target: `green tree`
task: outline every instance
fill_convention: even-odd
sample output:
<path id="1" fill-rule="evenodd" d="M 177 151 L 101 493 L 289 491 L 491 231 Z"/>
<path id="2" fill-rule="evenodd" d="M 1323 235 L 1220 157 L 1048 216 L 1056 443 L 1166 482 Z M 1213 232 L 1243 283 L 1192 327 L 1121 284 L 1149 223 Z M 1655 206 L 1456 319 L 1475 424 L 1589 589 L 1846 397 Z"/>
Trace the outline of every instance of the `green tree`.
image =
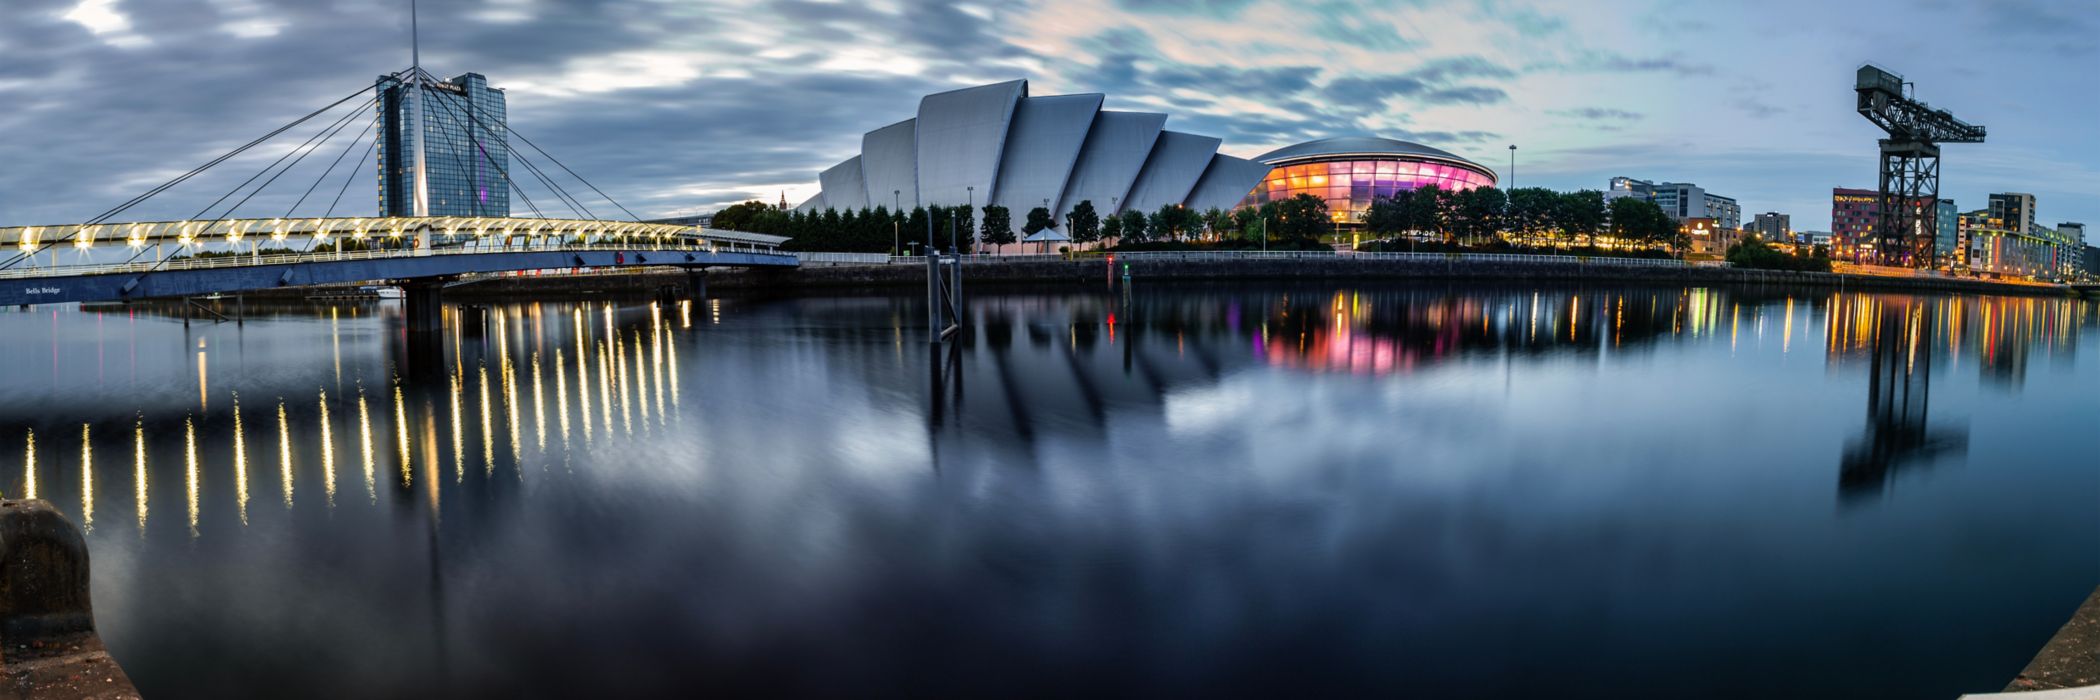
<path id="1" fill-rule="evenodd" d="M 1203 225 L 1211 240 L 1221 240 L 1227 233 L 1235 230 L 1231 213 L 1213 206 L 1202 214 Z"/>
<path id="2" fill-rule="evenodd" d="M 986 205 L 984 209 L 984 215 L 981 230 L 983 243 L 996 246 L 1014 243 L 1017 239 L 1013 230 L 1009 209 L 1001 205 Z"/>
<path id="3" fill-rule="evenodd" d="M 1101 221 L 1098 213 L 1090 200 L 1081 200 L 1067 215 L 1067 235 L 1071 237 L 1074 243 L 1095 243 L 1101 239 Z"/>
<path id="4" fill-rule="evenodd" d="M 1315 240 L 1333 228 L 1325 200 L 1318 196 L 1307 193 L 1301 193 L 1278 204 L 1278 217 L 1277 233 L 1281 238 Z"/>
<path id="5" fill-rule="evenodd" d="M 976 216 L 975 211 L 970 205 L 960 205 L 954 208 L 953 219 L 958 235 L 960 252 L 966 253 L 973 252 L 976 246 Z"/>
<path id="6" fill-rule="evenodd" d="M 1407 222 L 1404 216 L 1402 197 L 1408 193 L 1402 190 L 1393 196 L 1374 198 L 1365 212 L 1363 221 L 1366 231 L 1372 234 L 1375 238 L 1388 239 L 1395 237 L 1406 229 Z"/>
<path id="7" fill-rule="evenodd" d="M 1558 225 L 1571 239 L 1578 235 L 1586 236 L 1586 245 L 1594 247 L 1596 233 L 1605 227 L 1611 216 L 1600 191 L 1586 189 L 1559 195 L 1554 214 Z"/>
<path id="8" fill-rule="evenodd" d="M 1032 235 L 1046 229 L 1055 228 L 1055 221 L 1048 209 L 1044 207 L 1034 207 L 1027 213 L 1023 231 L 1027 235 Z"/>
<path id="9" fill-rule="evenodd" d="M 1202 218 L 1197 212 L 1179 204 L 1166 204 L 1148 218 L 1148 227 L 1153 238 L 1176 241 L 1186 239 L 1202 225 Z"/>
<path id="10" fill-rule="evenodd" d="M 1436 233 L 1440 234 L 1445 232 L 1445 192 L 1435 184 L 1421 186 L 1405 193 L 1405 197 L 1400 200 L 1402 216 L 1407 231 Z"/>
<path id="11" fill-rule="evenodd" d="M 1121 217 L 1112 215 L 1103 220 L 1100 233 L 1100 240 L 1116 240 L 1120 242 L 1123 236 Z"/>
<path id="12" fill-rule="evenodd" d="M 763 213 L 772 210 L 772 206 L 758 200 L 753 200 L 732 205 L 715 213 L 710 222 L 710 227 L 724 230 L 754 232 L 752 226 Z"/>
<path id="13" fill-rule="evenodd" d="M 1149 234 L 1147 226 L 1147 219 L 1144 213 L 1132 210 L 1123 212 L 1118 218 L 1120 219 L 1121 237 L 1118 243 L 1134 243 L 1147 241 Z"/>
<path id="14" fill-rule="evenodd" d="M 1242 238 L 1249 241 L 1259 241 L 1261 236 L 1265 235 L 1266 227 L 1260 208 L 1252 206 L 1246 206 L 1236 209 L 1232 212 L 1233 226 Z"/>
<path id="15" fill-rule="evenodd" d="M 1508 203 L 1503 217 L 1506 229 L 1523 237 L 1534 237 L 1552 232 L 1557 226 L 1560 203 L 1559 194 L 1544 188 L 1515 188 L 1507 193 Z"/>
<path id="16" fill-rule="evenodd" d="M 918 254 L 924 254 L 931 222 L 930 214 L 926 208 L 922 206 L 913 208 L 906 219 L 902 228 L 902 244 L 908 252 L 912 252 L 916 243 Z"/>
<path id="17" fill-rule="evenodd" d="M 1500 227 L 1501 214 L 1506 204 L 1506 197 L 1500 190 L 1492 187 L 1476 187 L 1471 189 L 1454 192 L 1453 203 L 1457 233 L 1465 239 L 1478 243 L 1491 238 Z"/>

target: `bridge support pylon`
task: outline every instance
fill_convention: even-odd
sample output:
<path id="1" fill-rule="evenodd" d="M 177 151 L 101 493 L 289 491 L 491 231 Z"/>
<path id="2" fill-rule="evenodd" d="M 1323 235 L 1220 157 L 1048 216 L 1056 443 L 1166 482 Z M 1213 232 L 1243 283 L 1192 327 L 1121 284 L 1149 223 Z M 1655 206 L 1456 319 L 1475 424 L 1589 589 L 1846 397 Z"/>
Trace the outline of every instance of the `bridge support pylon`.
<path id="1" fill-rule="evenodd" d="M 435 280 L 404 282 L 404 317 L 406 328 L 410 333 L 440 333 L 443 329 L 443 303 L 442 296 L 443 282 Z"/>

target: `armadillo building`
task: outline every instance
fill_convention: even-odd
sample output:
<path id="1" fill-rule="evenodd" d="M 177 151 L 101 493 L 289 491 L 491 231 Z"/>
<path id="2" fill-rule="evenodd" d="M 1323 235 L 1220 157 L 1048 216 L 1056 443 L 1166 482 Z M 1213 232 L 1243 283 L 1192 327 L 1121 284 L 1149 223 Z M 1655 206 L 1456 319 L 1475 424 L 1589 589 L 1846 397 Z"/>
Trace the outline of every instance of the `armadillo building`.
<path id="1" fill-rule="evenodd" d="M 821 191 L 797 208 L 808 211 L 959 205 L 1000 205 L 1008 208 L 1017 227 L 1034 207 L 1046 207 L 1058 221 L 1084 200 L 1104 216 L 1116 211 L 1153 212 L 1168 204 L 1200 209 L 1235 207 L 1271 170 L 1263 163 L 1217 153 L 1221 139 L 1166 129 L 1166 114 L 1104 110 L 1101 94 L 1030 96 L 1026 80 L 1018 80 L 923 96 L 916 116 L 864 133 L 859 154 L 824 170 L 819 176 Z"/>

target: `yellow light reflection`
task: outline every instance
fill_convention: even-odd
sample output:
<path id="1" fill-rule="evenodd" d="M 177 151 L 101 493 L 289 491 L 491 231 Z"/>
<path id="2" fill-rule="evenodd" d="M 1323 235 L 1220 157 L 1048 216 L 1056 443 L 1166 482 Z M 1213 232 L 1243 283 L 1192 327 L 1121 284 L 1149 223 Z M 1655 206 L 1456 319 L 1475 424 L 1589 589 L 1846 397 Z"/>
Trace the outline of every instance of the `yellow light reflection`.
<path id="1" fill-rule="evenodd" d="M 450 394 L 452 450 L 454 456 L 455 474 L 455 483 L 461 483 L 464 477 L 463 464 L 462 412 L 460 401 L 460 377 L 455 373 L 449 377 Z"/>
<path id="2" fill-rule="evenodd" d="M 94 508 L 93 493 L 92 449 L 89 423 L 83 423 L 81 433 L 81 489 L 83 528 L 85 532 L 92 533 Z"/>
<path id="3" fill-rule="evenodd" d="M 146 455 L 145 437 L 142 419 L 135 424 L 134 478 L 135 482 L 135 508 L 139 533 L 143 536 L 148 515 Z"/>
<path id="4" fill-rule="evenodd" d="M 284 506 L 288 509 L 292 507 L 294 492 L 294 480 L 291 453 L 291 439 L 285 402 L 281 398 L 277 410 L 278 426 L 280 438 L 279 451 L 280 474 Z"/>
<path id="5" fill-rule="evenodd" d="M 194 424 L 192 417 L 185 417 L 185 477 L 188 511 L 189 531 L 192 538 L 198 537 L 199 507 L 199 473 Z"/>
<path id="6" fill-rule="evenodd" d="M 361 463 L 364 483 L 368 493 L 368 499 L 376 504 L 374 449 L 367 399 L 361 384 L 358 388 L 358 413 Z"/>
<path id="7" fill-rule="evenodd" d="M 241 521 L 244 526 L 248 523 L 246 506 L 249 496 L 247 467 L 245 447 L 245 437 L 239 402 L 236 394 L 233 405 L 234 431 L 234 442 L 233 447 L 236 478 L 237 508 Z"/>
<path id="8" fill-rule="evenodd" d="M 403 391 L 397 383 L 394 390 L 395 421 L 399 454 L 399 468 L 402 480 L 402 484 L 405 488 L 412 485 L 411 447 Z"/>
<path id="9" fill-rule="evenodd" d="M 491 418 L 492 407 L 490 399 L 489 382 L 486 365 L 481 363 L 478 367 L 478 393 L 480 404 L 480 420 L 481 434 L 485 463 L 485 475 L 493 475 L 493 448 L 495 443 Z"/>
<path id="10" fill-rule="evenodd" d="M 542 380 L 542 372 L 539 352 L 535 351 L 531 356 L 532 368 L 532 386 L 535 421 L 535 431 L 538 449 L 544 454 L 546 447 L 546 416 L 544 408 L 544 398 Z"/>
<path id="11" fill-rule="evenodd" d="M 328 399 L 325 390 L 320 391 L 319 408 L 320 439 L 324 477 L 324 487 L 327 505 L 331 508 L 335 505 L 336 480 L 335 457 L 333 450 L 332 430 L 328 407 Z"/>
<path id="12" fill-rule="evenodd" d="M 565 367 L 566 363 L 561 348 L 556 347 L 555 351 L 554 364 L 556 371 L 556 402 L 559 427 L 564 448 L 568 447 L 570 424 L 567 400 L 568 396 Z"/>
<path id="13" fill-rule="evenodd" d="M 36 446 L 34 428 L 28 429 L 25 453 L 25 494 L 27 499 L 34 499 L 38 498 L 36 466 Z"/>

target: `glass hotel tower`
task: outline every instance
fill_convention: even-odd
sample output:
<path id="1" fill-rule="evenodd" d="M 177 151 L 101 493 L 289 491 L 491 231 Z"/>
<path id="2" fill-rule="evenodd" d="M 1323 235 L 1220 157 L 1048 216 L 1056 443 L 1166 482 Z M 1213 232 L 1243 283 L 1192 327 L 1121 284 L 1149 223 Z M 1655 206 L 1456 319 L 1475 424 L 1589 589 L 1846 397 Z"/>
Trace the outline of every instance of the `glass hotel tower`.
<path id="1" fill-rule="evenodd" d="M 503 90 L 490 88 L 484 75 L 467 73 L 449 80 L 427 84 L 421 100 L 429 216 L 502 217 L 510 215 L 506 104 Z M 387 75 L 377 81 L 381 127 L 379 146 L 379 204 L 382 217 L 413 216 L 415 155 L 408 133 L 412 123 L 405 109 L 408 84 Z"/>

